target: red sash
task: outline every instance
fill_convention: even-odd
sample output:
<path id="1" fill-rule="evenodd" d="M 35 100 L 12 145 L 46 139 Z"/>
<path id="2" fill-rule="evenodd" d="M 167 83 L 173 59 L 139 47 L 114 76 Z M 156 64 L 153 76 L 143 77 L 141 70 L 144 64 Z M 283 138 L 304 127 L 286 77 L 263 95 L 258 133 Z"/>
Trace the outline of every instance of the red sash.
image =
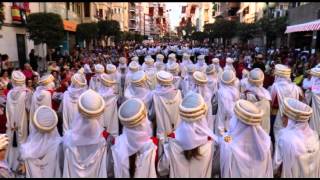
<path id="1" fill-rule="evenodd" d="M 55 91 L 53 90 L 47 90 L 49 93 L 50 91 L 51 97 L 52 109 L 56 111 L 58 111 L 59 107 L 59 103 L 53 100 L 52 101 L 52 96 Z"/>

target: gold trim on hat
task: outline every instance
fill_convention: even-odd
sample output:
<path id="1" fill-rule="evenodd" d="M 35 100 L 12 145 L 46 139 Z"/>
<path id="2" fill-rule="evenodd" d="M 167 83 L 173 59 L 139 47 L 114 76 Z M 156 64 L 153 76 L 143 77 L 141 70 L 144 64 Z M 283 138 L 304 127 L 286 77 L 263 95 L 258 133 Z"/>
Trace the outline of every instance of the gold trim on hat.
<path id="1" fill-rule="evenodd" d="M 109 87 L 114 86 L 112 85 L 116 84 L 116 80 L 115 80 L 111 78 L 111 80 L 109 80 L 106 74 L 103 74 L 99 77 L 101 77 L 101 82 L 104 86 Z"/>
<path id="2" fill-rule="evenodd" d="M 87 91 L 86 92 L 81 94 L 78 101 L 78 107 L 79 111 L 83 116 L 88 117 L 97 117 L 101 115 L 102 114 L 103 114 L 105 106 L 105 102 L 103 98 L 99 95 L 98 98 L 100 99 L 101 105 L 99 109 L 92 111 L 88 110 L 83 107 L 81 103 L 81 99 L 85 96 Z"/>
<path id="3" fill-rule="evenodd" d="M 262 117 L 264 112 L 258 108 L 259 112 L 258 114 L 251 113 L 246 111 L 241 105 L 243 103 L 249 103 L 253 104 L 251 102 L 244 100 L 238 100 L 234 108 L 235 115 L 237 116 L 239 120 L 246 124 L 251 125 L 257 125 L 261 123 Z"/>
<path id="4" fill-rule="evenodd" d="M 200 77 L 199 77 L 202 73 L 203 72 L 197 71 L 196 70 L 193 74 L 193 78 L 194 78 L 196 84 L 201 85 L 206 84 L 208 82 L 208 78 L 207 78 L 206 74 L 203 73 L 204 77 L 206 78 L 204 79 L 200 79 Z"/>
<path id="5" fill-rule="evenodd" d="M 198 107 L 193 108 L 189 108 L 183 107 L 182 102 L 179 106 L 179 113 L 183 120 L 187 121 L 188 122 L 193 122 L 198 120 L 202 118 L 207 112 L 207 108 L 208 108 L 206 104 L 202 98 L 201 103 Z"/>
<path id="6" fill-rule="evenodd" d="M 163 85 L 171 85 L 173 82 L 173 77 L 171 74 L 170 79 L 164 79 L 160 77 L 159 72 L 162 72 L 160 71 L 156 74 L 156 78 L 159 83 Z"/>
<path id="7" fill-rule="evenodd" d="M 79 81 L 74 77 L 78 74 L 74 74 L 71 78 L 71 82 L 72 82 L 82 87 L 86 86 L 87 84 L 87 82 L 81 82 Z M 81 75 L 79 74 L 79 76 L 83 76 Z"/>
<path id="8" fill-rule="evenodd" d="M 140 109 L 134 116 L 128 118 L 124 118 L 120 113 L 125 103 L 124 103 L 119 107 L 118 116 L 122 125 L 126 127 L 133 127 L 137 126 L 142 123 L 145 118 L 147 114 L 147 111 L 145 105 L 140 99 L 134 98 L 132 99 L 128 99 L 131 100 L 135 100 L 139 102 L 141 108 Z"/>
<path id="9" fill-rule="evenodd" d="M 115 72 L 116 72 L 116 67 L 114 66 L 112 66 L 111 65 L 111 69 L 107 68 L 110 67 L 110 66 L 107 66 L 106 70 L 106 74 L 111 74 Z"/>
<path id="10" fill-rule="evenodd" d="M 144 73 L 142 77 L 140 79 L 134 80 L 132 79 L 133 75 L 131 77 L 131 81 L 130 82 L 135 85 L 140 86 L 145 82 L 147 81 L 147 77 L 145 73 Z"/>
<path id="11" fill-rule="evenodd" d="M 223 81 L 223 83 L 228 85 L 234 83 L 236 79 L 236 77 L 234 73 L 233 72 L 233 71 L 230 70 L 230 72 L 232 72 L 233 76 L 233 78 L 229 81 L 225 81 L 222 77 L 225 71 L 220 74 L 220 79 L 222 83 Z"/>
<path id="12" fill-rule="evenodd" d="M 259 78 L 261 79 L 252 79 L 250 75 L 249 73 L 248 81 L 253 84 L 258 86 L 262 84 L 263 84 L 264 78 L 264 73 L 260 73 L 263 75 Z"/>
<path id="13" fill-rule="evenodd" d="M 314 76 L 315 77 L 320 77 L 320 71 L 315 71 L 315 69 L 319 69 L 320 70 L 319 68 L 312 68 L 310 71 L 310 75 Z"/>
<path id="14" fill-rule="evenodd" d="M 50 74 L 46 79 L 42 80 L 40 78 L 39 82 L 40 84 L 47 85 L 55 80 L 55 77 L 54 79 L 53 75 Z"/>
<path id="15" fill-rule="evenodd" d="M 310 109 L 308 111 L 304 111 L 297 109 L 295 109 L 288 104 L 288 101 L 291 99 L 292 99 L 301 103 L 303 103 L 297 100 L 292 98 L 285 98 L 283 103 L 282 108 L 283 113 L 291 119 L 299 122 L 303 122 L 308 121 L 311 116 L 313 111 L 311 107 L 305 104 L 303 104 L 309 108 L 306 109 Z"/>
<path id="16" fill-rule="evenodd" d="M 43 105 L 39 107 L 38 107 L 35 112 L 32 119 L 34 124 L 38 130 L 42 131 L 43 132 L 49 132 L 51 131 L 56 127 L 58 122 L 58 118 L 56 112 L 51 108 L 47 106 Z M 37 115 L 40 109 L 43 109 L 41 108 L 46 108 L 53 112 L 54 116 L 54 123 L 49 127 L 44 127 L 40 125 L 37 119 Z"/>

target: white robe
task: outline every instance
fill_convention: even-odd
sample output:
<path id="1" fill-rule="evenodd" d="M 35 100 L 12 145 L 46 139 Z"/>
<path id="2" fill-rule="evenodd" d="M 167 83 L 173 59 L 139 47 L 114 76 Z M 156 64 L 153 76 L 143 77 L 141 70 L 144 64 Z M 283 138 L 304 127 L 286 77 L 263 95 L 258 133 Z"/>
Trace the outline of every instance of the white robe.
<path id="1" fill-rule="evenodd" d="M 205 62 L 200 62 L 198 61 L 195 65 L 195 67 L 196 71 L 200 71 L 204 73 L 206 73 L 207 65 Z"/>
<path id="2" fill-rule="evenodd" d="M 187 68 L 188 64 L 192 64 L 192 61 L 190 60 L 182 60 L 182 62 L 180 64 L 181 77 L 184 78 L 187 74 Z"/>
<path id="3" fill-rule="evenodd" d="M 31 135 L 26 143 L 22 144 L 21 149 L 21 158 L 24 160 L 26 169 L 26 178 L 61 178 L 62 176 L 63 155 L 62 140 L 58 132 L 56 127 L 54 130 L 49 133 L 43 133 L 38 131 Z"/>
<path id="4" fill-rule="evenodd" d="M 227 133 L 232 138 L 231 142 L 220 141 L 220 154 L 221 176 L 223 178 L 254 178 L 272 178 L 273 176 L 272 160 L 271 155 L 271 143 L 270 136 L 259 126 L 250 126 L 243 123 L 234 116 L 231 120 L 230 129 Z"/>
<path id="5" fill-rule="evenodd" d="M 97 73 L 90 79 L 89 86 L 89 88 L 95 91 L 97 91 L 97 90 L 101 85 L 101 80 L 100 75 L 101 74 Z"/>
<path id="6" fill-rule="evenodd" d="M 63 134 L 68 130 L 71 128 L 72 122 L 75 118 L 76 116 L 78 112 L 79 114 L 78 108 L 78 104 L 77 106 L 79 96 L 84 92 L 85 92 L 87 88 L 76 88 L 69 86 L 67 91 L 64 92 L 63 96 L 62 105 L 63 123 Z"/>
<path id="7" fill-rule="evenodd" d="M 277 170 L 282 163 L 282 169 L 281 178 L 320 178 L 320 147 L 319 138 L 318 134 L 309 127 L 308 123 L 297 123 L 289 119 L 288 125 L 285 129 L 280 130 L 278 140 L 275 145 L 274 164 L 274 169 Z"/>
<path id="8" fill-rule="evenodd" d="M 189 73 L 183 78 L 185 79 L 181 80 L 181 88 L 182 96 L 185 97 L 188 92 L 192 90 L 190 89 L 192 89 L 194 85 L 194 81 L 191 73 L 190 75 Z"/>
<path id="9" fill-rule="evenodd" d="M 320 135 L 320 121 L 319 117 L 320 113 L 320 106 L 319 108 L 320 102 L 320 93 L 319 89 L 320 85 L 320 78 L 314 77 L 312 77 L 311 80 L 310 94 L 311 100 L 310 98 L 311 104 L 310 106 L 312 107 L 313 111 L 312 115 L 309 122 L 310 126 L 310 128 L 314 130 Z"/>
<path id="10" fill-rule="evenodd" d="M 144 70 L 146 74 L 147 78 L 147 82 L 150 89 L 153 90 L 155 89 L 157 83 L 156 76 L 157 71 L 156 70 L 152 65 L 152 67 L 146 66 L 146 68 L 144 68 Z"/>
<path id="11" fill-rule="evenodd" d="M 18 167 L 19 161 L 18 163 L 18 158 L 20 154 L 19 149 L 22 143 L 26 142 L 28 135 L 28 115 L 27 111 L 30 107 L 31 93 L 25 86 L 18 86 L 9 91 L 7 96 L 6 111 L 6 116 L 7 120 L 6 125 L 6 133 L 9 138 L 9 143 L 6 154 L 7 160 L 9 167 L 14 170 Z M 13 147 L 13 143 L 14 131 L 11 129 L 17 127 L 16 135 L 17 141 L 17 147 Z"/>
<path id="12" fill-rule="evenodd" d="M 173 83 L 176 89 L 181 89 L 181 80 L 182 80 L 180 76 L 176 75 L 174 75 L 173 78 Z"/>
<path id="13" fill-rule="evenodd" d="M 297 99 L 299 100 L 299 96 L 302 96 L 302 92 L 300 88 L 289 80 L 284 78 L 277 78 L 274 83 L 271 87 L 271 93 L 272 101 L 274 101 L 276 97 L 277 98 L 279 106 L 279 109 L 277 113 L 273 129 L 274 131 L 274 136 L 276 141 L 278 137 L 278 131 L 285 127 L 284 126 L 282 120 L 283 113 L 281 109 L 281 108 L 284 98 L 288 97 L 292 98 Z"/>
<path id="14" fill-rule="evenodd" d="M 98 92 L 103 98 L 105 102 L 105 108 L 104 113 L 99 122 L 101 126 L 106 128 L 106 131 L 115 137 L 119 135 L 119 130 L 118 113 L 117 102 L 119 97 L 115 92 L 113 87 L 107 87 L 102 85 L 98 90 Z"/>

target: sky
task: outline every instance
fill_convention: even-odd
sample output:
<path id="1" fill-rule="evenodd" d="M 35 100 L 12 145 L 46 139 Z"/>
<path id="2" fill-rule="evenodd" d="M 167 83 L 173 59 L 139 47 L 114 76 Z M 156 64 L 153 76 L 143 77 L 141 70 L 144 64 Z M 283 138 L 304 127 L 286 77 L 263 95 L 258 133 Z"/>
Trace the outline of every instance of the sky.
<path id="1" fill-rule="evenodd" d="M 166 3 L 166 8 L 167 10 L 171 9 L 171 11 L 169 11 L 170 24 L 171 30 L 174 30 L 177 25 L 178 27 L 179 22 L 182 9 L 182 5 L 186 5 L 187 3 L 170 2 Z"/>

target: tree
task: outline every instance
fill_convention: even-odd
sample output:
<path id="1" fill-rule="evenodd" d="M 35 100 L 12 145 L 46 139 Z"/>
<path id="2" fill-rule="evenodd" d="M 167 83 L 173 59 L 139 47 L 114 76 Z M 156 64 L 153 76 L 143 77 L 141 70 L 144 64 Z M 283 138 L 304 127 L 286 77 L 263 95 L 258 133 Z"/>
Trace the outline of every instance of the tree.
<path id="1" fill-rule="evenodd" d="M 89 47 L 91 40 L 95 39 L 97 35 L 98 31 L 98 27 L 97 23 L 93 22 L 91 23 L 83 23 L 78 25 L 76 31 L 77 37 L 82 40 L 85 40 Z"/>
<path id="2" fill-rule="evenodd" d="M 196 41 L 203 42 L 208 36 L 209 35 L 205 32 L 193 32 L 191 35 L 191 39 L 194 40 L 198 40 Z"/>
<path id="3" fill-rule="evenodd" d="M 43 43 L 47 44 L 48 47 L 53 48 L 61 44 L 62 41 L 64 37 L 64 28 L 62 19 L 59 14 L 51 13 L 46 13 L 40 12 L 42 13 L 34 13 L 30 14 L 27 18 L 27 22 L 26 28 L 30 35 L 29 36 L 30 39 L 33 40 L 36 45 Z"/>
<path id="4" fill-rule="evenodd" d="M 231 21 L 218 18 L 215 23 L 211 24 L 208 24 L 204 26 L 205 31 L 209 33 L 210 38 L 223 38 L 223 42 L 224 46 L 226 44 L 226 40 L 229 40 L 235 36 L 237 32 L 237 24 L 235 21 Z"/>
<path id="5" fill-rule="evenodd" d="M 112 20 L 103 20 L 98 22 L 98 33 L 100 38 L 105 39 L 105 36 L 107 40 L 109 37 L 116 36 L 120 34 L 120 25 L 118 21 Z"/>
<path id="6" fill-rule="evenodd" d="M 0 2 L 0 30 L 2 26 L 5 19 L 4 10 L 4 6 L 3 2 Z"/>
<path id="7" fill-rule="evenodd" d="M 239 38 L 243 43 L 247 43 L 247 41 L 254 38 L 258 31 L 258 29 L 257 24 L 253 23 L 239 23 L 238 26 L 237 31 L 237 35 Z"/>

